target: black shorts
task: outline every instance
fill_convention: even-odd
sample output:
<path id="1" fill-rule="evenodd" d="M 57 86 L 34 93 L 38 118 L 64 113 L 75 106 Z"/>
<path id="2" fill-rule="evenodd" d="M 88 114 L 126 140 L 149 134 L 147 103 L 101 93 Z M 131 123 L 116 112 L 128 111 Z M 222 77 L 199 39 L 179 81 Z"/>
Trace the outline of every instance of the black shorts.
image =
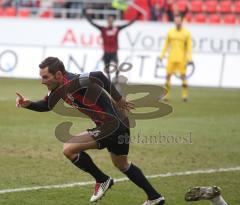
<path id="1" fill-rule="evenodd" d="M 130 133 L 130 129 L 128 123 L 127 125 L 125 124 L 120 123 L 119 127 L 115 131 L 110 134 L 106 136 L 103 136 L 106 134 L 103 134 L 105 129 L 104 130 L 104 126 L 99 126 L 95 128 L 89 129 L 87 130 L 90 135 L 96 140 L 98 147 L 98 149 L 102 149 L 107 148 L 108 151 L 116 155 L 128 155 L 129 151 Z"/>
<path id="2" fill-rule="evenodd" d="M 118 64 L 118 59 L 117 52 L 110 53 L 106 52 L 105 52 L 103 56 L 103 59 L 106 69 L 111 62 L 116 62 L 114 63 Z"/>

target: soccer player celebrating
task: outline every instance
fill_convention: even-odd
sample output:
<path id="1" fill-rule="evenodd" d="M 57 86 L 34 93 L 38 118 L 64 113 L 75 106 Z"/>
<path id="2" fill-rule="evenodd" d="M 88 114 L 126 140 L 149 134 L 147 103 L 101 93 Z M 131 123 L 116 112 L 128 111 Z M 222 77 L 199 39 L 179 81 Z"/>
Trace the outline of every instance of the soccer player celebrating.
<path id="1" fill-rule="evenodd" d="M 186 75 L 186 68 L 187 64 L 193 64 L 192 59 L 192 42 L 190 32 L 186 29 L 182 27 L 182 23 L 183 19 L 181 14 L 177 14 L 174 18 L 175 25 L 176 27 L 170 30 L 168 33 L 162 52 L 160 56 L 160 60 L 162 60 L 169 48 L 169 53 L 167 65 L 166 70 L 167 68 L 166 87 L 168 91 L 168 95 L 166 96 L 166 100 L 168 100 L 169 96 L 170 86 L 170 82 L 172 74 L 177 73 L 179 73 L 182 81 L 182 99 L 186 102 L 188 98 L 187 84 Z"/>
<path id="2" fill-rule="evenodd" d="M 45 98 L 36 102 L 33 102 L 19 93 L 17 93 L 16 106 L 40 112 L 49 111 L 53 109 L 60 98 L 73 107 L 91 118 L 96 123 L 96 128 L 90 129 L 75 136 L 71 136 L 63 145 L 63 153 L 72 163 L 80 169 L 90 174 L 96 181 L 95 190 L 89 202 L 95 202 L 102 198 L 106 192 L 113 184 L 113 179 L 98 168 L 86 151 L 89 149 L 100 149 L 107 148 L 110 154 L 111 159 L 114 165 L 130 179 L 134 183 L 139 187 L 144 190 L 148 198 L 143 205 L 164 205 L 164 197 L 153 188 L 140 169 L 135 165 L 128 161 L 129 143 L 130 130 L 128 118 L 124 112 L 134 108 L 133 103 L 127 101 L 123 98 L 110 81 L 106 78 L 102 72 L 91 72 L 88 74 L 76 75 L 66 71 L 63 63 L 57 58 L 53 57 L 49 57 L 42 61 L 40 65 L 40 76 L 43 84 L 47 86 L 49 93 Z M 59 133 L 66 133 L 66 129 L 62 129 Z M 126 140 L 122 140 L 123 135 Z M 121 142 L 118 141 L 121 136 Z"/>
<path id="3" fill-rule="evenodd" d="M 219 187 L 215 186 L 211 186 L 213 187 L 195 187 L 189 190 L 185 195 L 185 200 L 188 201 L 195 201 L 204 200 L 208 200 L 210 201 L 212 205 L 227 205 L 226 201 L 225 201 L 221 195 L 221 191 Z"/>
<path id="4" fill-rule="evenodd" d="M 105 66 L 105 71 L 109 79 L 110 79 L 110 67 L 109 69 L 110 63 L 115 63 L 113 64 L 118 65 L 118 53 L 117 55 L 118 49 L 118 37 L 119 31 L 129 26 L 135 22 L 139 16 L 140 14 L 138 13 L 137 17 L 133 20 L 126 24 L 121 26 L 114 26 L 114 17 L 111 15 L 110 14 L 107 18 L 107 27 L 105 27 L 98 25 L 92 21 L 92 20 L 88 15 L 88 10 L 85 12 L 87 13 L 86 18 L 90 23 L 92 25 L 98 29 L 100 30 L 103 41 L 103 51 L 104 49 L 103 59 Z M 120 71 L 116 70 L 116 80 L 118 80 L 118 76 L 119 72 Z"/>

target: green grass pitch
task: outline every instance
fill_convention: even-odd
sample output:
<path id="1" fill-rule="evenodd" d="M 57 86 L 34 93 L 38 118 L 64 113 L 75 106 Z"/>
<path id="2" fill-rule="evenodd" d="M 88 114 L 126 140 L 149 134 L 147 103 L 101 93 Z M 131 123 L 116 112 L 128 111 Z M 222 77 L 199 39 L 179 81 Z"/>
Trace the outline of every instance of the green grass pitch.
<path id="1" fill-rule="evenodd" d="M 131 143 L 129 158 L 143 170 L 146 175 L 150 175 L 162 173 L 188 171 L 202 169 L 238 167 L 240 163 L 240 90 L 236 89 L 194 88 L 190 88 L 190 100 L 187 104 L 181 101 L 180 88 L 174 86 L 172 90 L 170 104 L 174 107 L 174 112 L 167 116 L 158 119 L 141 121 L 137 121 L 137 126 L 131 131 L 133 136 L 138 136 L 139 132 L 143 137 L 158 134 L 184 137 L 191 133 L 192 139 L 192 144 L 179 144 L 173 143 L 149 144 Z M 51 112 L 47 113 L 39 113 L 15 108 L 15 90 L 33 99 L 38 99 L 46 94 L 46 88 L 41 85 L 39 80 L 7 79 L 0 78 L 0 85 L 0 186 L 0 190 L 6 189 L 78 182 L 93 181 L 90 177 L 73 166 L 62 154 L 62 143 L 55 138 L 54 131 L 57 124 L 68 120 L 74 122 L 73 132 L 83 131 L 94 124 L 88 120 L 64 117 Z M 167 204 L 172 205 L 196 204 L 203 205 L 210 204 L 206 201 L 188 203 L 184 201 L 184 194 L 190 186 L 198 186 L 219 185 L 223 190 L 223 196 L 230 205 L 240 205 L 240 171 L 230 172 L 192 175 L 188 176 L 178 176 L 150 179 L 151 183 L 165 196 Z M 0 195 L 0 204 L 7 205 L 81 205 L 89 204 L 89 199 L 93 190 L 93 185 L 82 187 L 65 188 L 3 194 Z M 130 182 L 119 182 L 114 185 L 99 205 L 141 205 L 145 199 L 145 193 Z M 125 177 L 112 164 L 106 150 L 94 150 L 89 152 L 96 163 L 107 173 L 116 178 Z"/>

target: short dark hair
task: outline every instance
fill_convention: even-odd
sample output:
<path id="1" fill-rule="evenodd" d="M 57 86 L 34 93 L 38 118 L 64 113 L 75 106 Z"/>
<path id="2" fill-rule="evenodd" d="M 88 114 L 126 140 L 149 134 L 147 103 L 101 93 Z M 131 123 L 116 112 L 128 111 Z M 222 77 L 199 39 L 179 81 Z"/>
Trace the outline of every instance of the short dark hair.
<path id="1" fill-rule="evenodd" d="M 40 70 L 41 69 L 45 69 L 44 68 L 48 67 L 48 69 L 51 74 L 55 74 L 57 71 L 61 71 L 64 74 L 66 72 L 65 67 L 62 61 L 55 57 L 48 57 L 42 61 L 39 65 Z"/>
<path id="2" fill-rule="evenodd" d="M 113 18 L 115 21 L 115 16 L 113 14 L 109 14 L 108 16 L 107 14 L 107 18 Z"/>
<path id="3" fill-rule="evenodd" d="M 180 17 L 182 21 L 183 17 L 184 16 L 180 13 L 176 13 L 175 15 L 174 13 L 174 18 L 176 18 Z"/>

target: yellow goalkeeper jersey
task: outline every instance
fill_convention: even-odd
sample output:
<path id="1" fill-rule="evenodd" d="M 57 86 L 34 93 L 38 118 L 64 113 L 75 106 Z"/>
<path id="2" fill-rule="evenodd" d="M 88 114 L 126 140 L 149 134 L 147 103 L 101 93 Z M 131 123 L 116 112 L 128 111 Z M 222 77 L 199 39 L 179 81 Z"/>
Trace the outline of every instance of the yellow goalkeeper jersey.
<path id="1" fill-rule="evenodd" d="M 192 59 L 192 41 L 190 32 L 186 29 L 184 28 L 180 28 L 182 29 L 178 30 L 175 28 L 169 31 L 166 39 L 164 45 L 160 58 L 163 58 L 167 51 L 168 51 L 169 55 L 168 60 L 173 63 L 177 63 L 191 61 Z"/>

